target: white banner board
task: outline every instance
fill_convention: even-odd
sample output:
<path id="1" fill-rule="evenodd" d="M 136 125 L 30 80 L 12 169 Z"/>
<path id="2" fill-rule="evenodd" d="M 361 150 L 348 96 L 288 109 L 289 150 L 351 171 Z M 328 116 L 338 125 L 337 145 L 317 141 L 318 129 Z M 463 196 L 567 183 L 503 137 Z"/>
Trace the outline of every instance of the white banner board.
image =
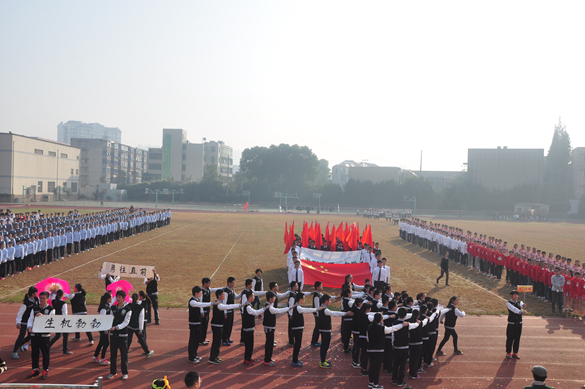
<path id="1" fill-rule="evenodd" d="M 339 264 L 360 263 L 361 261 L 361 251 L 346 251 L 342 252 L 330 251 L 324 251 L 308 249 L 309 248 L 301 248 L 299 258 L 305 260 L 327 263 Z"/>
<path id="2" fill-rule="evenodd" d="M 113 315 L 42 315 L 35 318 L 33 324 L 33 333 L 68 333 L 83 332 L 106 331 L 112 328 L 113 319 Z"/>
<path id="3" fill-rule="evenodd" d="M 101 270 L 102 274 L 108 274 L 122 278 L 149 278 L 153 276 L 154 266 L 131 265 L 123 264 L 116 263 L 104 262 Z"/>

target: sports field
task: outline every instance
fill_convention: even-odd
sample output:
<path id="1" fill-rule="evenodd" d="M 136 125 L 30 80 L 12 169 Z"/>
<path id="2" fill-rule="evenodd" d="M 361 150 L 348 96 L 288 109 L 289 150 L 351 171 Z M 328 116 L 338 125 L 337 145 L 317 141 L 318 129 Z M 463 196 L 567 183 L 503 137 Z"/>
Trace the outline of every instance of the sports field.
<path id="1" fill-rule="evenodd" d="M 319 353 L 308 345 L 313 320 L 308 320 L 300 357 L 310 362 L 300 370 L 290 368 L 290 351 L 286 346 L 286 322 L 279 320 L 277 335 L 278 346 L 275 357 L 279 362 L 276 371 L 262 366 L 241 367 L 243 349 L 238 345 L 220 352 L 225 361 L 221 366 L 188 364 L 186 360 L 187 325 L 186 308 L 192 286 L 199 285 L 202 277 L 212 276 L 212 287 L 225 286 L 226 277 L 236 277 L 236 292 L 242 290 L 245 278 L 251 278 L 258 267 L 263 269 L 265 283 L 276 280 L 284 291 L 287 283 L 283 240 L 284 222 L 301 226 L 303 221 L 318 220 L 321 224 L 359 221 L 361 228 L 370 221 L 375 241 L 379 241 L 383 254 L 389 261 L 393 291 L 408 290 L 411 295 L 425 291 L 444 304 L 454 294 L 460 296 L 459 308 L 472 316 L 458 322 L 461 348 L 467 353 L 458 358 L 446 357 L 434 371 L 410 385 L 416 388 L 520 388 L 529 383 L 531 365 L 541 363 L 548 367 L 552 386 L 559 388 L 580 387 L 578 360 L 585 341 L 585 325 L 580 319 L 537 317 L 550 311 L 548 304 L 527 296 L 528 312 L 535 317 L 528 321 L 520 352 L 525 357 L 517 363 L 502 362 L 505 326 L 505 306 L 510 289 L 504 285 L 471 272 L 466 268 L 452 265 L 450 287 L 436 286 L 435 279 L 438 275 L 438 257 L 399 240 L 397 227 L 385 221 L 368 220 L 351 216 L 287 214 L 174 212 L 170 226 L 104 246 L 19 275 L 0 282 L 1 316 L 0 355 L 9 362 L 9 372 L 1 377 L 4 382 L 22 382 L 30 365 L 27 353 L 18 362 L 10 360 L 10 351 L 17 334 L 14 328 L 14 316 L 27 287 L 49 276 L 65 279 L 71 284 L 81 282 L 88 293 L 88 304 L 96 304 L 105 284 L 96 276 L 103 262 L 155 265 L 160 275 L 159 300 L 162 307 L 160 327 L 149 326 L 149 342 L 156 356 L 144 364 L 135 350 L 131 354 L 131 380 L 124 386 L 120 380 L 106 384 L 112 387 L 143 387 L 148 381 L 168 373 L 172 378 L 172 386 L 182 387 L 179 383 L 184 371 L 194 369 L 204 372 L 204 387 L 228 388 L 247 388 L 246 382 L 266 387 L 296 388 L 301 386 L 319 388 L 367 386 L 367 379 L 349 367 L 349 358 L 339 351 L 339 337 L 336 333 L 331 346 L 334 369 L 323 371 L 315 365 Z M 450 220 L 444 223 L 503 238 L 511 244 L 518 242 L 579 259 L 585 233 L 584 225 L 459 221 Z M 107 371 L 88 364 L 93 348 L 73 345 L 75 354 L 71 358 L 57 356 L 51 364 L 56 382 L 88 382 Z M 254 358 L 262 358 L 263 333 L 260 325 L 256 332 Z M 136 290 L 144 289 L 140 279 L 128 279 Z M 199 350 L 205 361 L 209 350 L 207 345 Z M 233 338 L 238 341 L 239 327 L 235 326 Z M 382 385 L 389 385 L 388 379 L 382 379 Z M 67 375 L 69 367 L 76 374 Z M 329 290 L 336 295 L 340 290 Z"/>

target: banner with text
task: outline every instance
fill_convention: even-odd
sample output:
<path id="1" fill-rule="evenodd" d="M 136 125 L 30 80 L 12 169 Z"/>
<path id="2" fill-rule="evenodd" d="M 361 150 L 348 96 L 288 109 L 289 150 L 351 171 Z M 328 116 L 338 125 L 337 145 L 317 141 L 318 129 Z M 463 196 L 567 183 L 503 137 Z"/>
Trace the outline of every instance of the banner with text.
<path id="1" fill-rule="evenodd" d="M 57 315 L 53 316 L 49 315 L 42 315 L 34 318 L 32 333 L 68 333 L 83 332 L 106 331 L 112 328 L 113 319 L 113 315 Z"/>
<path id="2" fill-rule="evenodd" d="M 361 255 L 361 251 L 342 251 L 338 252 L 334 251 L 323 251 L 310 249 L 303 247 L 300 251 L 299 259 L 311 261 L 316 262 L 328 263 L 341 264 L 360 263 Z"/>
<path id="3" fill-rule="evenodd" d="M 121 277 L 140 278 L 149 278 L 153 276 L 154 266 L 131 265 L 115 263 L 104 262 L 101 270 L 102 274 L 109 274 L 115 276 Z"/>

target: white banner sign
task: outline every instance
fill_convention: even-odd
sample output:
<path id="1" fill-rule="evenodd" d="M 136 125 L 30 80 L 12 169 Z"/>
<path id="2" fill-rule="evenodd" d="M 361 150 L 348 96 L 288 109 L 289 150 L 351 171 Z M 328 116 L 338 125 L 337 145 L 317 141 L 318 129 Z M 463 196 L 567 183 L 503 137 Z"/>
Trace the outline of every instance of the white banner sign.
<path id="1" fill-rule="evenodd" d="M 34 318 L 33 333 L 68 333 L 83 332 L 106 331 L 112 328 L 113 319 L 113 315 L 42 315 Z"/>
<path id="2" fill-rule="evenodd" d="M 324 251 L 308 249 L 309 248 L 301 248 L 299 258 L 305 260 L 317 262 L 340 264 L 359 263 L 361 262 L 361 251 L 346 251 L 342 252 L 330 251 Z"/>
<path id="3" fill-rule="evenodd" d="M 109 274 L 114 276 L 130 278 L 149 278 L 153 276 L 154 266 L 129 265 L 123 264 L 104 262 L 101 270 L 102 274 Z"/>

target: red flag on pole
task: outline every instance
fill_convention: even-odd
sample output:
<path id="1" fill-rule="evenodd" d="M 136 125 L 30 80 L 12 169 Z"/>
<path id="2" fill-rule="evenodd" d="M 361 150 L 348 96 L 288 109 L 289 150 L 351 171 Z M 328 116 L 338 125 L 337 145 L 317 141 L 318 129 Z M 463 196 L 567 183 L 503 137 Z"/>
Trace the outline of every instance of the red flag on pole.
<path id="1" fill-rule="evenodd" d="M 315 229 L 316 241 L 316 246 L 318 250 L 320 250 L 323 243 L 322 238 L 321 229 L 320 224 L 316 223 Z"/>
<path id="2" fill-rule="evenodd" d="M 325 239 L 328 245 L 329 245 L 330 239 L 329 226 L 329 222 L 328 222 L 326 227 L 325 234 Z"/>
<path id="3" fill-rule="evenodd" d="M 304 275 L 304 283 L 307 285 L 312 285 L 317 281 L 321 281 L 325 287 L 330 287 L 339 288 L 344 284 L 346 274 L 353 274 L 353 281 L 357 284 L 364 284 L 366 278 L 371 278 L 370 268 L 368 263 L 347 264 L 335 264 L 315 262 L 300 259 Z"/>
<path id="4" fill-rule="evenodd" d="M 244 211 L 246 211 L 248 207 L 248 202 L 246 202 L 244 206 Z"/>
<path id="5" fill-rule="evenodd" d="M 308 247 L 309 235 L 308 226 L 306 222 L 304 222 L 303 225 L 303 229 L 301 237 L 302 241 L 302 247 Z"/>
<path id="6" fill-rule="evenodd" d="M 336 228 L 335 224 L 333 224 L 330 237 L 330 251 L 335 251 L 336 249 Z"/>
<path id="7" fill-rule="evenodd" d="M 286 221 L 285 223 L 285 228 L 283 240 L 284 240 L 285 246 L 284 254 L 287 254 L 290 248 L 290 246 L 288 234 L 288 226 Z"/>

